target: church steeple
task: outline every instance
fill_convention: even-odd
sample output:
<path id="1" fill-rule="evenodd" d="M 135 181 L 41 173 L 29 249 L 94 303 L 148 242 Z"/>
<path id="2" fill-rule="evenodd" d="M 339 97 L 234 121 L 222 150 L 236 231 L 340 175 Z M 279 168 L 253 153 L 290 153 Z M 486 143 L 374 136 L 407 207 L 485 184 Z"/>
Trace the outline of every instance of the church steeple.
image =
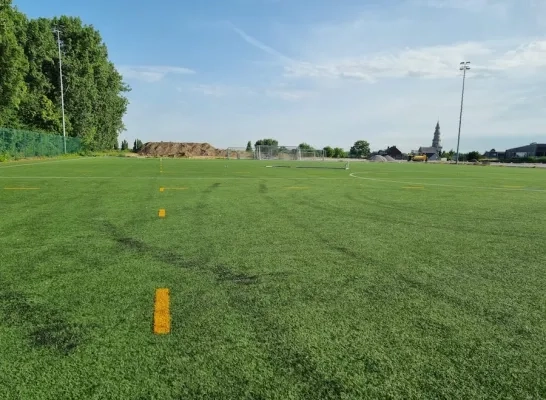
<path id="1" fill-rule="evenodd" d="M 441 153 L 442 148 L 441 144 L 441 140 L 440 135 L 441 137 L 439 119 L 436 125 L 433 139 L 432 146 L 433 147 L 437 149 L 438 153 Z"/>

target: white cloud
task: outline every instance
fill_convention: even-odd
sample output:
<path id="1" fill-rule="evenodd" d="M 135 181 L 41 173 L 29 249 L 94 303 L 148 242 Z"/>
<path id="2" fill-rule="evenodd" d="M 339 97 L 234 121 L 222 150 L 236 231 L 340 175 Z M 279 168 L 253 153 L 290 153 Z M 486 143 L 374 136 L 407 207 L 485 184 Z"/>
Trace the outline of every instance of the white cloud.
<path id="1" fill-rule="evenodd" d="M 191 74 L 195 74 L 195 71 L 184 67 L 168 66 L 122 66 L 118 69 L 125 79 L 129 79 L 138 80 L 150 83 L 152 83 L 160 81 L 170 74 L 186 75 Z"/>
<path id="2" fill-rule="evenodd" d="M 544 40 L 536 40 L 529 43 L 523 44 L 516 49 L 510 50 L 506 52 L 500 57 L 497 59 L 493 60 L 493 67 L 502 70 L 521 68 L 533 69 L 546 67 L 546 39 Z"/>

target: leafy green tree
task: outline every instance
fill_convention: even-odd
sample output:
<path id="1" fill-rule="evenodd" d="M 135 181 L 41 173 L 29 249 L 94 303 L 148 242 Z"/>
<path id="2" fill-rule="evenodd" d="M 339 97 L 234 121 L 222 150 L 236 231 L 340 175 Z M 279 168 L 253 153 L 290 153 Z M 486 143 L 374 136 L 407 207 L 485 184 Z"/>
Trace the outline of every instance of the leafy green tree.
<path id="1" fill-rule="evenodd" d="M 129 145 L 128 141 L 124 139 L 121 144 L 121 150 L 123 151 L 127 151 L 129 149 Z"/>
<path id="2" fill-rule="evenodd" d="M 469 160 L 479 160 L 483 157 L 482 156 L 479 151 L 471 151 L 466 155 L 466 159 Z"/>
<path id="3" fill-rule="evenodd" d="M 314 148 L 310 145 L 306 143 L 303 143 L 299 144 L 298 148 L 302 150 L 314 150 Z"/>
<path id="4" fill-rule="evenodd" d="M 327 146 L 323 149 L 325 153 L 326 158 L 327 157 L 330 158 L 334 157 L 334 149 L 332 147 L 328 146 Z"/>
<path id="5" fill-rule="evenodd" d="M 247 153 L 248 152 L 252 152 L 252 145 L 251 141 L 248 141 L 246 148 Z"/>
<path id="6" fill-rule="evenodd" d="M 337 147 L 335 149 L 334 147 L 334 152 L 333 157 L 336 158 L 345 158 L 347 157 L 347 153 L 341 148 Z"/>
<path id="7" fill-rule="evenodd" d="M 133 148 L 133 152 L 137 152 L 140 151 L 143 146 L 143 144 L 141 140 L 140 139 L 136 139 L 134 142 Z"/>
<path id="8" fill-rule="evenodd" d="M 274 139 L 262 139 L 255 142 L 255 146 L 263 145 L 274 146 L 278 146 L 278 141 Z"/>
<path id="9" fill-rule="evenodd" d="M 369 156 L 370 152 L 370 147 L 368 142 L 364 140 L 360 140 L 355 142 L 353 146 L 351 148 L 349 153 L 351 157 L 358 158 L 366 158 Z"/>
<path id="10" fill-rule="evenodd" d="M 0 4 L 0 126 L 17 127 L 21 126 L 17 116 L 20 105 L 24 98 L 26 93 L 26 88 L 24 79 L 28 69 L 28 62 L 25 56 L 23 47 L 19 41 L 25 39 L 26 19 L 24 15 L 16 10 L 11 4 L 11 0 L 3 0 Z"/>
<path id="11" fill-rule="evenodd" d="M 60 133 L 62 129 L 62 121 L 58 47 L 53 29 L 58 27 L 61 31 L 66 127 L 67 135 L 80 138 L 87 149 L 111 149 L 117 145 L 119 134 L 124 130 L 123 119 L 128 103 L 124 94 L 130 90 L 108 57 L 107 49 L 99 33 L 92 26 L 84 25 L 80 19 L 63 16 L 51 19 L 41 18 L 29 20 L 11 5 L 12 0 L 0 0 L 0 126 L 31 129 L 41 131 Z"/>

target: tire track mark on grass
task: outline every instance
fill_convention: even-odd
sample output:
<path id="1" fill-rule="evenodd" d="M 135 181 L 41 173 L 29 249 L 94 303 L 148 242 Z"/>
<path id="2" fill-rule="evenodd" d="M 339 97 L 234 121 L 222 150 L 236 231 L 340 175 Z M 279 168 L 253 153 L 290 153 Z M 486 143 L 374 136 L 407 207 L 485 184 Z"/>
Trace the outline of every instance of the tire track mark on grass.
<path id="1" fill-rule="evenodd" d="M 381 221 L 387 224 L 393 224 L 405 227 L 416 222 L 409 213 L 404 213 L 394 218 L 389 218 L 388 214 L 372 212 L 368 211 L 370 206 L 378 208 L 386 208 L 395 211 L 405 211 L 404 207 L 398 208 L 391 206 L 382 205 L 379 200 L 372 199 L 363 201 L 349 194 L 345 194 L 345 197 L 352 202 L 369 207 L 367 208 L 359 208 L 358 215 L 365 216 L 373 218 L 378 221 Z M 481 228 L 479 224 L 472 227 L 472 233 L 477 233 L 490 236 L 493 233 L 499 236 L 505 237 L 509 237 L 528 240 L 531 239 L 536 240 L 537 233 L 522 234 L 505 229 L 498 232 Z M 453 224 L 450 224 L 449 219 L 445 219 L 447 222 L 443 224 L 438 222 L 439 218 L 435 218 L 434 221 L 427 224 L 427 229 L 436 229 L 445 232 L 453 229 Z M 457 220 L 473 222 L 481 218 L 476 218 L 460 217 L 459 214 L 455 215 Z M 496 219 L 483 219 L 482 217 L 481 222 L 490 222 L 494 223 Z M 434 213 L 428 214 L 425 212 L 416 212 L 417 214 L 428 215 L 435 215 Z"/>
<path id="2" fill-rule="evenodd" d="M 95 326 L 87 326 L 72 322 L 58 310 L 45 303 L 32 300 L 22 292 L 10 289 L 6 282 L 0 282 L 0 319 L 5 325 L 19 329 L 24 328 L 24 332 L 32 346 L 48 348 L 66 356 L 74 352 L 77 348 L 85 343 L 88 329 Z"/>
<path id="3" fill-rule="evenodd" d="M 244 288 L 236 290 L 232 288 L 228 290 L 230 305 L 248 319 L 258 340 L 257 344 L 266 350 L 266 359 L 279 375 L 292 378 L 291 384 L 298 386 L 303 399 L 339 399 L 350 392 L 341 381 L 335 377 L 327 375 L 321 371 L 320 364 L 314 360 L 312 354 L 297 345 L 291 338 L 291 332 L 287 327 L 280 324 L 271 317 L 264 306 L 259 305 L 259 299 L 257 299 Z"/>

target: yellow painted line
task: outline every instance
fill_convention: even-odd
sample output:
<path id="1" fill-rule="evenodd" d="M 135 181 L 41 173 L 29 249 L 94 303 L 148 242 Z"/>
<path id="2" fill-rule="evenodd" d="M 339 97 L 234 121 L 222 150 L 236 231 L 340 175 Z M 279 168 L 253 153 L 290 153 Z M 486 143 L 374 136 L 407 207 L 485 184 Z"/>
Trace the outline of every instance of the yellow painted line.
<path id="1" fill-rule="evenodd" d="M 250 174 L 250 172 L 235 172 L 238 174 Z"/>
<path id="2" fill-rule="evenodd" d="M 159 209 L 159 210 L 158 214 L 160 218 L 165 218 L 166 214 L 166 210 L 164 209 Z"/>
<path id="3" fill-rule="evenodd" d="M 165 188 L 161 187 L 159 189 L 160 192 L 164 192 Z"/>
<path id="4" fill-rule="evenodd" d="M 162 189 L 166 190 L 186 190 L 189 188 L 185 187 L 167 187 Z"/>
<path id="5" fill-rule="evenodd" d="M 507 188 L 520 189 L 525 187 L 523 186 L 513 186 L 505 185 L 503 187 Z"/>
<path id="6" fill-rule="evenodd" d="M 287 187 L 284 189 L 291 190 L 301 190 L 310 189 L 310 187 Z"/>
<path id="7" fill-rule="evenodd" d="M 169 289 L 165 288 L 156 289 L 155 295 L 154 314 L 154 334 L 158 335 L 162 334 L 166 334 L 170 333 L 171 328 L 170 307 L 170 298 Z"/>
<path id="8" fill-rule="evenodd" d="M 27 187 L 5 187 L 4 190 L 38 190 L 41 188 Z"/>
<path id="9" fill-rule="evenodd" d="M 424 189 L 424 186 L 405 186 L 407 187 L 402 187 L 405 189 Z"/>

